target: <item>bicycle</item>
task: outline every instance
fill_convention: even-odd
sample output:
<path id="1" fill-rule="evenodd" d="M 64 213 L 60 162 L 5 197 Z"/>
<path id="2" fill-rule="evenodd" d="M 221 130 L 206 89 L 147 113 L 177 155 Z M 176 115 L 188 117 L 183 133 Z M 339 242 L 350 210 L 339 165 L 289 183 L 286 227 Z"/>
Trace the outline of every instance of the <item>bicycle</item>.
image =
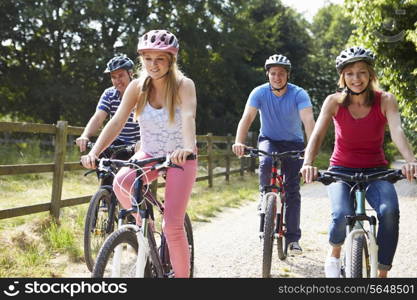
<path id="1" fill-rule="evenodd" d="M 164 213 L 164 205 L 152 193 L 148 185 L 143 184 L 141 178 L 145 173 L 144 166 L 156 162 L 149 170 L 165 171 L 169 168 L 183 168 L 172 163 L 168 157 L 159 157 L 142 160 L 132 160 L 128 161 L 108 159 L 100 159 L 98 163 L 99 169 L 110 171 L 126 166 L 136 169 L 136 179 L 134 185 L 134 199 L 140 199 L 139 204 L 132 200 L 132 209 L 121 209 L 118 218 L 118 229 L 109 235 L 100 249 L 92 273 L 92 278 L 113 277 L 169 278 L 174 276 L 170 260 L 167 242 L 161 226 L 160 227 L 161 232 L 157 232 L 154 206 L 162 217 Z M 190 277 L 193 277 L 194 263 L 194 244 L 191 220 L 186 212 L 184 221 L 184 225 L 190 252 Z M 143 223 L 139 226 L 135 221 L 128 221 L 127 217 L 134 213 L 139 213 Z M 186 159 L 196 159 L 196 155 L 191 155 Z"/>
<path id="2" fill-rule="evenodd" d="M 270 277 L 273 249 L 274 240 L 277 239 L 277 246 L 278 256 L 280 260 L 285 260 L 287 256 L 286 250 L 285 235 L 287 230 L 285 221 L 286 203 L 286 198 L 283 175 L 281 171 L 281 160 L 285 158 L 290 158 L 299 159 L 303 154 L 305 150 L 300 150 L 288 151 L 280 153 L 275 152 L 269 153 L 259 149 L 253 148 L 245 148 L 245 156 L 250 157 L 258 157 L 261 155 L 270 156 L 272 159 L 272 168 L 270 185 L 262 187 L 262 198 L 261 202 L 259 236 L 262 241 L 263 238 L 263 245 L 262 276 L 266 278 Z"/>
<path id="3" fill-rule="evenodd" d="M 378 247 L 376 239 L 376 231 L 377 221 L 375 217 L 367 215 L 365 207 L 365 195 L 366 191 L 365 184 L 377 180 L 384 180 L 393 183 L 406 178 L 399 169 L 389 169 L 387 170 L 379 171 L 371 174 L 357 173 L 350 175 L 333 171 L 329 171 L 319 172 L 318 176 L 316 180 L 326 185 L 339 181 L 347 182 L 352 185 L 351 194 L 353 198 L 355 211 L 354 215 L 346 216 L 346 236 L 341 269 L 341 277 L 346 278 L 373 278 L 377 277 L 378 258 Z M 369 227 L 364 224 L 365 222 L 369 223 Z"/>
<path id="4" fill-rule="evenodd" d="M 95 169 L 87 172 L 85 176 L 91 173 L 96 172 L 99 182 L 99 188 L 90 200 L 88 209 L 85 217 L 84 228 L 84 258 L 89 271 L 92 271 L 97 254 L 106 237 L 112 232 L 117 224 L 118 206 L 118 202 L 112 187 L 114 176 L 112 172 L 108 172 L 104 170 Z M 116 157 L 129 159 L 134 153 L 134 145 L 111 145 L 102 153 L 101 157 L 107 158 Z M 95 144 L 91 142 L 87 142 L 87 149 L 91 149 Z"/>

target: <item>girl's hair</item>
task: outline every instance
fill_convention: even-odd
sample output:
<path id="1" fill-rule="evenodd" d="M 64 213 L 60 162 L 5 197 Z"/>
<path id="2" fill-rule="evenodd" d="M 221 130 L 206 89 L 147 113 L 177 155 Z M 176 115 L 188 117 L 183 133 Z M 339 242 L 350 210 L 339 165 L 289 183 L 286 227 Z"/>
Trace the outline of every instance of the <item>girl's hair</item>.
<path id="1" fill-rule="evenodd" d="M 367 88 L 368 92 L 368 96 L 365 102 L 365 106 L 372 106 L 374 102 L 374 96 L 375 92 L 380 90 L 377 76 L 373 66 L 365 61 L 366 63 L 367 69 L 370 75 L 370 81 Z M 353 62 L 348 64 L 344 67 L 340 73 L 338 84 L 339 89 L 341 89 L 340 96 L 338 99 L 338 103 L 342 104 L 342 105 L 347 107 L 350 103 L 350 99 L 349 95 L 346 90 L 347 90 L 347 86 L 344 78 L 344 74 L 343 70 L 357 62 Z"/>
<path id="2" fill-rule="evenodd" d="M 178 95 L 179 86 L 184 75 L 179 69 L 177 63 L 176 57 L 170 53 L 165 53 L 169 56 L 169 60 L 170 66 L 168 72 L 165 76 L 166 76 L 165 94 L 165 106 L 169 114 L 169 122 L 173 124 L 175 117 L 175 111 L 176 107 L 180 102 Z M 145 67 L 144 68 L 143 56 L 140 56 L 141 63 L 141 67 L 138 72 L 139 82 L 141 88 L 139 94 L 134 114 L 136 121 L 143 110 L 146 104 L 149 100 L 150 94 L 152 90 L 152 81 L 151 77 L 147 73 Z"/>

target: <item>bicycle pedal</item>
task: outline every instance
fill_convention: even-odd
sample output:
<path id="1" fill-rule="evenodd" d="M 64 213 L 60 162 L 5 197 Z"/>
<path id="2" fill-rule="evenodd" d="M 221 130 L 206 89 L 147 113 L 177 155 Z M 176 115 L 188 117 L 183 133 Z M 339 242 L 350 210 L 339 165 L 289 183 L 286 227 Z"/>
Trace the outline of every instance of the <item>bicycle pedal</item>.
<path id="1" fill-rule="evenodd" d="M 170 272 L 165 274 L 165 277 L 168 278 L 175 278 L 175 275 L 174 271 L 172 271 Z"/>

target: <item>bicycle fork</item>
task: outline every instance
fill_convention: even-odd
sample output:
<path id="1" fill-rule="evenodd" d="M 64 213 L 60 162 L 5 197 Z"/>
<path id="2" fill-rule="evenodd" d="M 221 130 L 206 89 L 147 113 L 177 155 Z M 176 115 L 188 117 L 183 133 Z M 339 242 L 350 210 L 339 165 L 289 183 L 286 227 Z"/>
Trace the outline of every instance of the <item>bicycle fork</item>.
<path id="1" fill-rule="evenodd" d="M 285 230 L 286 232 L 285 225 L 286 227 L 285 220 L 285 213 L 286 215 L 285 203 L 281 200 L 279 203 L 281 204 L 279 213 L 277 208 L 277 217 L 276 224 L 275 237 L 278 238 L 279 238 L 285 235 Z"/>
<path id="2" fill-rule="evenodd" d="M 347 232 L 347 236 L 345 240 L 346 253 L 345 257 L 346 261 L 345 269 L 345 273 L 348 278 L 352 277 L 352 272 L 351 268 L 352 264 L 352 252 L 353 242 L 356 237 L 363 235 L 367 244 L 369 253 L 365 259 L 368 260 L 369 258 L 370 268 L 370 278 L 377 278 L 378 256 L 378 247 L 376 239 L 376 219 L 374 216 L 370 217 L 363 215 L 365 216 L 358 216 L 348 217 L 347 225 L 346 228 Z M 362 221 L 369 221 L 370 225 L 370 230 L 365 230 L 362 225 L 356 225 L 353 229 L 352 226 L 355 221 L 362 223 Z"/>
<path id="3" fill-rule="evenodd" d="M 140 231 L 136 233 L 136 234 L 138 241 L 138 252 L 136 266 L 136 272 L 135 277 L 140 278 L 144 278 L 145 272 L 146 264 L 149 258 L 150 247 L 149 246 L 147 239 L 146 239 L 141 231 Z"/>
<path id="4" fill-rule="evenodd" d="M 283 207 L 284 203 L 281 202 L 283 201 L 278 201 L 278 196 L 276 192 L 268 192 L 263 195 L 261 205 L 260 222 L 259 233 L 259 237 L 261 240 L 264 236 L 265 216 L 266 207 L 267 205 L 266 200 L 271 197 L 270 196 L 274 197 L 276 204 L 276 211 L 275 216 L 276 218 L 274 234 L 274 238 L 276 238 L 282 235 L 283 233 L 282 228 L 280 228 L 280 219 L 278 218 L 281 214 L 285 214 L 285 210 Z M 285 215 L 281 216 L 282 220 L 284 220 Z M 279 210 L 277 209 L 280 208 Z"/>

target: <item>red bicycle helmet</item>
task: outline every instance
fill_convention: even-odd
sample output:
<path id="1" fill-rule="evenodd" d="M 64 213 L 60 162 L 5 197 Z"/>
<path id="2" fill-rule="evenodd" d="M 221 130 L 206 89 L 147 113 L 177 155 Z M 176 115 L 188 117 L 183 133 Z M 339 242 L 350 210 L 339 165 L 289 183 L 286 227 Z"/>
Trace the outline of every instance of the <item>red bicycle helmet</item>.
<path id="1" fill-rule="evenodd" d="M 138 46 L 137 47 L 137 51 L 140 52 L 146 50 L 156 50 L 168 52 L 176 56 L 179 50 L 179 43 L 175 35 L 169 31 L 163 30 L 151 30 L 143 35 L 143 36 L 139 38 Z"/>

